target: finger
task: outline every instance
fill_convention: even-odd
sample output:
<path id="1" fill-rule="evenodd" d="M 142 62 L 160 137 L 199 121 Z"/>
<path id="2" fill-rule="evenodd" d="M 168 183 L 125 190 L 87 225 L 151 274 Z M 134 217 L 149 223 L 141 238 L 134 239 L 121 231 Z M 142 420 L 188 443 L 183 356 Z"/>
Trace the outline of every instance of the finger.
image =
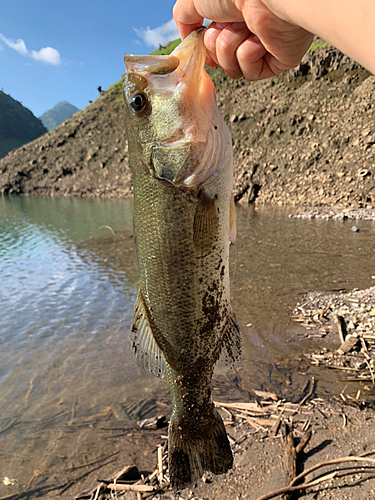
<path id="1" fill-rule="evenodd" d="M 238 48 L 251 34 L 251 33 L 244 22 L 239 22 L 237 23 L 231 23 L 225 28 L 221 32 L 218 36 L 216 42 L 216 54 L 218 63 L 220 64 L 228 76 L 235 79 L 241 78 L 243 74 L 238 62 L 236 53 Z"/>
<path id="2" fill-rule="evenodd" d="M 258 38 L 251 34 L 237 49 L 236 54 L 238 63 L 244 77 L 248 80 L 254 81 L 274 76 L 276 76 L 269 66 L 266 57 L 268 55 L 272 57 L 267 51 L 258 39 Z"/>
<path id="3" fill-rule="evenodd" d="M 194 0 L 177 0 L 177 1 L 173 9 L 173 16 L 178 29 L 182 39 L 186 38 L 191 32 L 200 27 L 203 23 L 204 17 L 197 11 Z"/>
<path id="4" fill-rule="evenodd" d="M 212 22 L 206 31 L 204 37 L 204 42 L 208 53 L 208 57 L 206 59 L 206 64 L 210 65 L 209 63 L 209 59 L 214 62 L 215 66 L 218 65 L 218 61 L 216 51 L 216 41 L 221 32 L 223 28 L 227 26 L 228 23 L 218 23 Z"/>
<path id="5" fill-rule="evenodd" d="M 205 62 L 205 66 L 206 65 L 212 68 L 213 68 L 219 65 L 218 64 L 214 59 L 212 59 L 208 53 L 206 56 Z"/>
<path id="6" fill-rule="evenodd" d="M 182 38 L 185 38 L 189 33 L 203 24 L 204 18 L 214 21 L 223 22 L 240 22 L 244 20 L 242 13 L 236 6 L 234 0 L 224 0 L 219 2 L 216 0 L 177 0 L 173 10 L 173 16 Z"/>

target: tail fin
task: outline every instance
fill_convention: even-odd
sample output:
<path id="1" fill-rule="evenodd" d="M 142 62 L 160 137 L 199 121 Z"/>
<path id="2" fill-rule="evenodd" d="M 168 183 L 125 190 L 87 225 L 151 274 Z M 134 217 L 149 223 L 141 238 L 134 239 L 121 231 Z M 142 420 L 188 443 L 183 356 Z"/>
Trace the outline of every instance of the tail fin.
<path id="1" fill-rule="evenodd" d="M 218 475 L 226 472 L 233 466 L 233 458 L 223 421 L 214 407 L 213 412 L 208 420 L 204 430 L 197 433 L 186 431 L 175 418 L 172 418 L 169 428 L 169 472 L 171 484 L 174 491 L 179 491 L 198 481 L 206 470 Z"/>

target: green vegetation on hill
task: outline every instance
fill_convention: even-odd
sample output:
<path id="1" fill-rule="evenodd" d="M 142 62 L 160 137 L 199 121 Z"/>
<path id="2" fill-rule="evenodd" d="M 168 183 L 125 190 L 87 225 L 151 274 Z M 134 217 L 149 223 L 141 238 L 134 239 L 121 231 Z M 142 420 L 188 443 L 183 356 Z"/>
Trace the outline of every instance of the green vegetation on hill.
<path id="1" fill-rule="evenodd" d="M 0 158 L 4 157 L 8 152 L 23 145 L 33 140 L 47 132 L 41 121 L 34 116 L 32 112 L 10 96 L 2 91 L 0 91 Z"/>
<path id="2" fill-rule="evenodd" d="M 181 40 L 180 38 L 177 39 L 168 43 L 165 47 L 161 47 L 161 48 L 156 50 L 151 53 L 153 55 L 168 55 L 180 44 Z"/>
<path id="3" fill-rule="evenodd" d="M 109 87 L 108 86 L 107 92 L 111 92 L 113 91 L 117 93 L 121 93 L 124 82 L 124 74 L 120 79 L 120 80 L 115 83 Z"/>
<path id="4" fill-rule="evenodd" d="M 54 106 L 53 108 L 42 114 L 39 118 L 48 131 L 52 130 L 62 123 L 68 119 L 74 114 L 80 110 L 66 101 L 62 101 Z"/>

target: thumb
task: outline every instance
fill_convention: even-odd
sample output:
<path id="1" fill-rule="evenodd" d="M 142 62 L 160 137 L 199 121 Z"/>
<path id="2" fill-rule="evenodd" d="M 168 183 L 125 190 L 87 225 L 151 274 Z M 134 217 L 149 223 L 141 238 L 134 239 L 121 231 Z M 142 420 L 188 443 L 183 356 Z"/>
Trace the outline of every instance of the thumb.
<path id="1" fill-rule="evenodd" d="M 182 39 L 186 38 L 191 32 L 203 25 L 204 17 L 198 11 L 195 4 L 194 0 L 177 0 L 177 1 L 173 9 L 173 16 L 178 29 Z"/>

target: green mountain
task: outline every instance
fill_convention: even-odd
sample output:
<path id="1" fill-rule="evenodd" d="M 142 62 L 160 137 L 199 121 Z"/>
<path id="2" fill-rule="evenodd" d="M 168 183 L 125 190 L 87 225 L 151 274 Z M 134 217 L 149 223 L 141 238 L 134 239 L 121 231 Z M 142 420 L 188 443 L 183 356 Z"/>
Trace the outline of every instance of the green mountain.
<path id="1" fill-rule="evenodd" d="M 64 122 L 77 112 L 79 111 L 79 109 L 66 101 L 62 101 L 54 106 L 53 108 L 42 114 L 39 118 L 47 129 L 49 131 L 53 130 L 59 125 Z"/>
<path id="2" fill-rule="evenodd" d="M 37 138 L 47 132 L 40 120 L 34 116 L 32 112 L 10 96 L 2 91 L 0 91 L 0 158 L 4 157 L 7 153 Z"/>

